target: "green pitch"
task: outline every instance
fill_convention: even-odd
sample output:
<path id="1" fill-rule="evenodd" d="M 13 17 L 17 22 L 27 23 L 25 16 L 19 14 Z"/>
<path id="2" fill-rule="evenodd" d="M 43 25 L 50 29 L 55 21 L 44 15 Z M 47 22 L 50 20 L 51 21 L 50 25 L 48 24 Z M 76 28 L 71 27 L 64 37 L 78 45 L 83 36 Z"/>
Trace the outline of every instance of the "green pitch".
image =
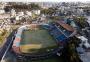
<path id="1" fill-rule="evenodd" d="M 21 52 L 26 53 L 39 53 L 37 52 L 42 53 L 47 52 L 51 50 L 54 50 L 52 49 L 57 47 L 57 46 L 56 42 L 50 34 L 49 36 L 49 32 L 47 30 L 43 29 L 39 29 L 35 30 L 29 30 L 23 31 L 22 36 L 21 44 L 20 49 L 21 47 Z"/>

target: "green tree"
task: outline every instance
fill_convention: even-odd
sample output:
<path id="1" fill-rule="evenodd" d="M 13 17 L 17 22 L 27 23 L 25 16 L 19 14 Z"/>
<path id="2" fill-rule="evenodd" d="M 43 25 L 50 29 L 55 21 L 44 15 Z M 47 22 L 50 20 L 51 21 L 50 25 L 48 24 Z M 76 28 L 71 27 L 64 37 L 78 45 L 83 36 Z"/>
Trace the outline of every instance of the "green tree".
<path id="1" fill-rule="evenodd" d="M 46 9 L 42 9 L 41 12 L 43 14 L 52 16 L 52 14 L 56 13 L 57 8 L 56 10 L 56 8 L 51 8 L 53 7 Z"/>
<path id="2" fill-rule="evenodd" d="M 86 28 L 84 27 L 89 26 L 88 22 L 87 22 L 85 17 L 76 17 L 74 18 L 75 22 L 77 22 L 81 28 Z"/>
<path id="3" fill-rule="evenodd" d="M 37 4 L 32 3 L 27 6 L 32 10 L 35 10 L 40 9 L 40 6 Z"/>

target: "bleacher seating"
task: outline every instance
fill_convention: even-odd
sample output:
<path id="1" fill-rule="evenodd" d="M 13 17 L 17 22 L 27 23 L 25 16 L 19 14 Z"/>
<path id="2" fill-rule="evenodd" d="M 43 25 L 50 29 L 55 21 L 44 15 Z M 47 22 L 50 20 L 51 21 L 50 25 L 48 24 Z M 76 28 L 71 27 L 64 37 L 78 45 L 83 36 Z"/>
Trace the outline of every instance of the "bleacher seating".
<path id="1" fill-rule="evenodd" d="M 65 38 L 66 40 L 67 38 L 63 33 L 67 34 L 68 33 L 62 32 L 64 33 L 60 32 L 63 30 L 59 30 L 54 24 L 52 27 L 52 30 L 50 30 L 50 34 L 56 39 L 57 43 L 64 42 Z"/>

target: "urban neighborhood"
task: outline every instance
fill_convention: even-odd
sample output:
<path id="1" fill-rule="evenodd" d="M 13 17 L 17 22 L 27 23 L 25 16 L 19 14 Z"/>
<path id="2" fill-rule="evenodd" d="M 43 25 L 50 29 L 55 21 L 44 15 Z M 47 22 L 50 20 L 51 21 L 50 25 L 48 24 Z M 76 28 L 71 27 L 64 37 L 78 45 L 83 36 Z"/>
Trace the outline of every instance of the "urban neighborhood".
<path id="1" fill-rule="evenodd" d="M 90 60 L 90 2 L 84 2 L 86 3 L 80 2 L 0 2 L 0 61 L 3 62 L 89 62 Z"/>

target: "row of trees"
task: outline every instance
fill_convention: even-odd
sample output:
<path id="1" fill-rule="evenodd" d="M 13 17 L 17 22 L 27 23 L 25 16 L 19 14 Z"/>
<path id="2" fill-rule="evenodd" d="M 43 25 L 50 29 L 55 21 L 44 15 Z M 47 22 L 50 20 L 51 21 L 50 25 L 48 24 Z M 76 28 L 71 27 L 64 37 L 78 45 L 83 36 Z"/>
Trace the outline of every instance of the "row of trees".
<path id="1" fill-rule="evenodd" d="M 40 6 L 37 4 L 32 3 L 30 4 L 26 5 L 28 4 L 20 4 L 22 5 L 18 4 L 10 4 L 12 5 L 7 7 L 9 8 L 13 8 L 17 10 L 17 9 L 26 10 L 24 9 L 29 10 L 33 10 L 40 9 Z"/>

